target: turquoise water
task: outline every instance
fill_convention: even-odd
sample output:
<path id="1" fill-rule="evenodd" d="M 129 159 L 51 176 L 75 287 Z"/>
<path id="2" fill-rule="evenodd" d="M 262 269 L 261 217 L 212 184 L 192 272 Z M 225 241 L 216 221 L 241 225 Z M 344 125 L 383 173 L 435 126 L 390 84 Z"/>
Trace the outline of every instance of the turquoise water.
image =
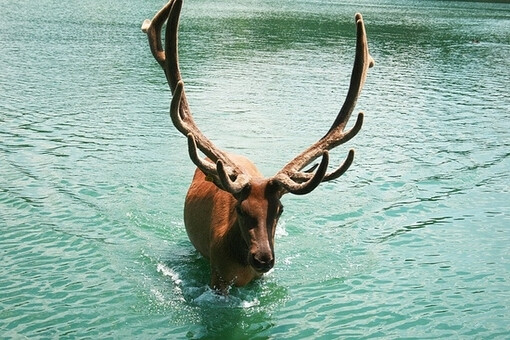
<path id="1" fill-rule="evenodd" d="M 182 219 L 183 199 L 193 171 L 184 139 L 172 126 L 168 113 L 170 95 L 161 70 L 152 57 L 139 26 L 165 3 L 161 1 L 15 1 L 0 0 L 0 255 L 0 338 L 272 338 L 276 339 L 415 338 L 509 339 L 510 335 L 510 37 L 510 4 L 442 1 L 363 1 L 350 4 L 338 1 L 186 1 L 181 22 L 181 65 L 191 105 L 200 128 L 222 148 L 249 156 L 268 177 L 324 133 L 332 121 L 346 93 L 354 52 L 354 13 L 363 12 L 376 67 L 371 69 L 357 108 L 367 114 L 361 134 L 332 154 L 338 163 L 352 146 L 357 151 L 353 167 L 336 182 L 324 184 L 307 196 L 284 196 L 285 209 L 276 236 L 276 267 L 264 278 L 221 298 L 208 291 L 209 267 L 188 242 Z"/>

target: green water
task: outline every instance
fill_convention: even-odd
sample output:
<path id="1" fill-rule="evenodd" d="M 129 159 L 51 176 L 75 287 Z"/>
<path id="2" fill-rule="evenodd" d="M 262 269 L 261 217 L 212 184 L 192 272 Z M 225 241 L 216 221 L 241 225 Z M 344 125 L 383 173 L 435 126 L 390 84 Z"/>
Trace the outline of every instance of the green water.
<path id="1" fill-rule="evenodd" d="M 510 339 L 510 4 L 442 1 L 280 1 L 186 0 L 181 21 L 181 65 L 191 105 L 200 128 L 220 147 L 250 157 L 268 177 L 324 133 L 330 125 L 346 93 L 354 52 L 354 13 L 363 12 L 376 67 L 371 69 L 357 108 L 367 113 L 361 134 L 334 152 L 331 160 L 339 163 L 351 146 L 357 150 L 354 166 L 339 180 L 324 184 L 307 196 L 284 196 L 285 209 L 276 236 L 276 267 L 264 278 L 221 298 L 208 291 L 208 265 L 189 244 L 182 221 L 182 203 L 194 169 L 187 155 L 185 138 L 172 127 L 168 112 L 170 96 L 162 71 L 152 57 L 139 26 L 165 3 L 161 1 L 0 1 L 0 338 L 181 338 L 260 339 L 415 338 Z"/>

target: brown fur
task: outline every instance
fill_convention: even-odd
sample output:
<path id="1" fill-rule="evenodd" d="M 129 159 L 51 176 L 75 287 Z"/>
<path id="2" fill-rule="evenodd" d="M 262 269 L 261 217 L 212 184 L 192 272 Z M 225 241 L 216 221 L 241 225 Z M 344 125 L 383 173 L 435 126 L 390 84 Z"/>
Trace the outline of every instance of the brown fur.
<path id="1" fill-rule="evenodd" d="M 232 160 L 253 177 L 247 190 L 236 197 L 229 193 L 220 189 L 212 182 L 207 180 L 203 172 L 197 169 L 187 194 L 185 203 L 184 218 L 187 233 L 194 247 L 211 262 L 211 287 L 220 291 L 226 293 L 230 285 L 243 286 L 260 276 L 271 267 L 274 262 L 274 234 L 281 207 L 279 199 L 281 194 L 277 188 L 270 180 L 264 179 L 260 173 L 250 161 L 244 157 L 231 155 Z M 255 269 L 252 262 L 251 256 L 272 263 L 263 269 Z"/>

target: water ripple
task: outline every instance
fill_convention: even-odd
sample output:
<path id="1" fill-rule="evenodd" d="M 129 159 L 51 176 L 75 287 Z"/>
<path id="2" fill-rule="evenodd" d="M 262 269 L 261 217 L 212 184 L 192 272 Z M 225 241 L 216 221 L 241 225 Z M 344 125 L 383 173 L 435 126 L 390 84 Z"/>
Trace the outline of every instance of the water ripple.
<path id="1" fill-rule="evenodd" d="M 194 167 L 187 156 L 186 139 L 173 128 L 168 115 L 170 94 L 162 72 L 151 56 L 138 24 L 155 10 L 138 2 L 90 1 L 68 6 L 54 0 L 42 0 L 37 7 L 28 1 L 4 2 L 0 19 L 0 65 L 0 246 L 0 328 L 5 338 L 399 338 L 508 338 L 510 156 L 509 150 L 509 16 L 506 4 L 466 2 L 361 2 L 344 6 L 322 1 L 265 2 L 186 2 L 181 24 L 180 53 L 182 70 L 196 122 L 219 147 L 249 156 L 268 177 L 326 132 L 347 91 L 354 53 L 353 12 L 363 12 L 376 65 L 371 71 L 356 110 L 366 111 L 364 128 L 353 140 L 331 152 L 331 163 L 339 163 L 351 146 L 357 150 L 354 164 L 342 178 L 322 185 L 306 197 L 286 195 L 282 200 L 286 207 L 276 238 L 276 268 L 262 279 L 244 288 L 233 288 L 229 297 L 218 296 L 207 287 L 210 272 L 207 262 L 193 251 L 182 222 L 182 204 Z"/>

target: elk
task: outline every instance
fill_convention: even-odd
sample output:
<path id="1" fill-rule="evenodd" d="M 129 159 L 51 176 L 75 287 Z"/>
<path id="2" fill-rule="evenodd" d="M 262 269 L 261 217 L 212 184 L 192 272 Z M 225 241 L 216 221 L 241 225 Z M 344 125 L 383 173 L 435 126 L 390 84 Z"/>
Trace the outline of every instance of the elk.
<path id="1" fill-rule="evenodd" d="M 200 130 L 195 123 L 188 102 L 180 72 L 178 57 L 178 29 L 182 0 L 170 0 L 151 20 L 145 19 L 141 30 L 147 33 L 150 49 L 154 57 L 163 69 L 172 94 L 170 113 L 173 124 L 187 139 L 189 156 L 197 168 L 186 196 L 184 208 L 184 224 L 191 243 L 210 263 L 211 273 L 210 288 L 226 295 L 231 286 L 243 286 L 272 269 L 275 261 L 274 242 L 276 226 L 283 209 L 280 199 L 287 193 L 302 195 L 308 194 L 322 182 L 334 180 L 341 176 L 351 165 L 354 157 L 354 150 L 350 150 L 343 164 L 328 173 L 329 150 L 350 140 L 360 131 L 363 121 L 363 113 L 359 113 L 354 125 L 346 131 L 346 126 L 365 82 L 368 69 L 374 65 L 374 59 L 369 55 L 366 33 L 361 13 L 355 15 L 357 34 L 355 59 L 347 96 L 331 127 L 324 136 L 293 159 L 272 177 L 266 178 L 259 172 L 254 164 L 245 157 L 228 153 L 216 147 Z M 166 21 L 164 49 L 161 36 L 161 30 Z M 309 167 L 313 162 L 320 158 L 320 163 Z M 200 150 L 205 157 L 199 155 Z"/>

